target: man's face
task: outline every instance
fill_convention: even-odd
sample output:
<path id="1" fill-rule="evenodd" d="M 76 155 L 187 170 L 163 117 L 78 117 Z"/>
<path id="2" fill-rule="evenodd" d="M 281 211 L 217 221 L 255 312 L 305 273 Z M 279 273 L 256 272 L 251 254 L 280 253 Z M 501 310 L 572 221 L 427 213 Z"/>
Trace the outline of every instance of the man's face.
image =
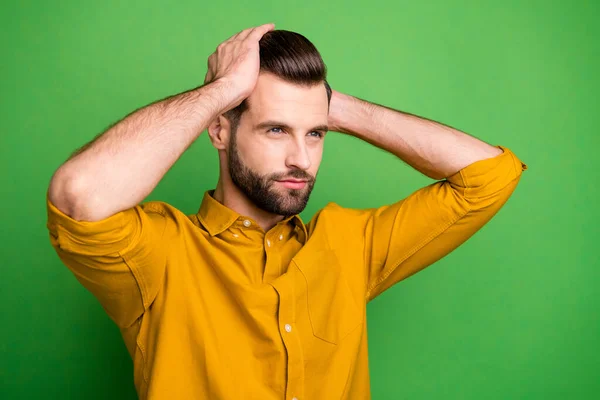
<path id="1" fill-rule="evenodd" d="M 250 107 L 242 115 L 236 132 L 232 132 L 228 155 L 228 167 L 233 182 L 257 207 L 274 214 L 288 216 L 300 213 L 305 208 L 314 185 L 322 157 L 324 136 L 327 130 L 328 104 L 326 91 L 323 84 L 307 87 L 298 86 L 283 81 L 271 74 L 261 74 L 254 90 L 247 100 Z"/>

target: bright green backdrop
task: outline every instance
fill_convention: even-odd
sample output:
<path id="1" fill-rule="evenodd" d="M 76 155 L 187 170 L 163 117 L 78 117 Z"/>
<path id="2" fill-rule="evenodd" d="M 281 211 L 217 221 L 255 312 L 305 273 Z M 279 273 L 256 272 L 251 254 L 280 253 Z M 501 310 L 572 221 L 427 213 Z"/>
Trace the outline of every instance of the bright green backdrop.
<path id="1" fill-rule="evenodd" d="M 51 174 L 74 150 L 132 110 L 157 99 L 197 86 L 203 81 L 208 56 L 220 42 L 246 27 L 274 21 L 278 28 L 301 32 L 317 45 L 329 68 L 329 80 L 334 89 L 449 124 L 489 142 L 508 146 L 529 166 L 512 198 L 489 224 L 452 254 L 380 296 L 367 307 L 373 399 L 600 399 L 600 265 L 598 257 L 598 152 L 600 44 L 599 3 L 594 1 L 556 2 L 536 1 L 369 1 L 273 1 L 131 1 L 71 2 L 26 2 L 2 5 L 0 77 L 1 105 L 2 271 L 0 285 L 0 399 L 134 399 L 132 365 L 118 331 L 97 303 L 60 262 L 48 241 L 44 198 Z M 330 200 L 348 207 L 372 207 L 394 202 L 431 181 L 388 154 L 354 138 L 335 133 L 328 137 L 318 183 L 303 217 L 307 220 Z M 197 211 L 203 192 L 217 184 L 217 156 L 204 133 L 173 167 L 149 198 L 167 201 L 189 214 Z"/>

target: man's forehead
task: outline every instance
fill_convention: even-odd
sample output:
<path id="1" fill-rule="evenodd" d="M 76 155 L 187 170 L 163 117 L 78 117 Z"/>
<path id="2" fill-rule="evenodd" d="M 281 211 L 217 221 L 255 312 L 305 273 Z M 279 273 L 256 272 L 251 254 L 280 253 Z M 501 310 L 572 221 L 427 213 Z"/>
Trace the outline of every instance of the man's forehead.
<path id="1" fill-rule="evenodd" d="M 328 106 L 327 95 L 324 84 L 317 84 L 308 86 L 294 84 L 285 81 L 271 74 L 261 74 L 254 90 L 247 100 L 249 106 L 249 110 L 253 115 L 253 119 L 262 119 L 275 117 L 279 116 L 281 118 L 286 117 L 291 118 L 299 114 L 305 118 L 327 118 Z"/>
<path id="2" fill-rule="evenodd" d="M 323 105 L 312 103 L 304 103 L 296 101 L 291 101 L 287 102 L 281 102 L 274 104 L 270 104 L 252 103 L 249 107 L 254 119 L 288 118 L 289 119 L 305 118 L 320 119 L 327 121 L 328 109 L 327 104 Z"/>
<path id="3" fill-rule="evenodd" d="M 271 99 L 252 98 L 248 98 L 249 114 L 254 125 L 268 121 L 278 121 L 292 126 L 313 125 L 318 124 L 327 125 L 328 117 L 328 108 L 327 99 L 320 101 L 319 99 L 296 96 L 297 97 L 287 97 L 274 95 Z"/>

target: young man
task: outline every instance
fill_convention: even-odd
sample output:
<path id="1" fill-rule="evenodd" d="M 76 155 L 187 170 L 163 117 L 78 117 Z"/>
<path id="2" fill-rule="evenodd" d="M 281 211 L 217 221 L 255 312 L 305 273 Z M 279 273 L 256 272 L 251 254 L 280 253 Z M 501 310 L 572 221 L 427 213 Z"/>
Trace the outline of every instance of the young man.
<path id="1" fill-rule="evenodd" d="M 514 190 L 526 166 L 508 148 L 490 145 L 455 129 L 333 91 L 326 82 L 326 68 L 316 48 L 303 36 L 267 24 L 242 31 L 221 44 L 208 60 L 208 71 L 203 86 L 157 102 L 132 113 L 76 153 L 55 172 L 49 187 L 47 200 L 50 240 L 63 262 L 96 297 L 120 329 L 134 363 L 134 380 L 140 399 L 366 399 L 370 397 L 367 349 L 366 303 L 385 290 L 443 257 L 469 238 L 498 212 Z M 306 206 L 321 162 L 325 133 L 330 130 L 353 135 L 394 154 L 417 170 L 438 181 L 393 204 L 365 210 L 349 209 L 330 202 L 305 225 L 298 215 Z M 205 128 L 219 154 L 220 176 L 215 190 L 206 191 L 197 214 L 186 215 L 169 204 L 154 201 L 139 205 L 176 161 Z"/>

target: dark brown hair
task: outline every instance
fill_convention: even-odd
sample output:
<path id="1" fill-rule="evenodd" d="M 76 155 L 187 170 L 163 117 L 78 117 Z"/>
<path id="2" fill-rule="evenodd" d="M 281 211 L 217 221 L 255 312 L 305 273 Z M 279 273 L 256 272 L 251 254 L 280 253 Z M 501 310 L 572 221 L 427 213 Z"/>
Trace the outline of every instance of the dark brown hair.
<path id="1" fill-rule="evenodd" d="M 275 30 L 265 33 L 259 42 L 260 72 L 268 72 L 290 83 L 306 86 L 311 86 L 323 82 L 325 86 L 329 103 L 331 99 L 331 89 L 326 79 L 327 71 L 326 66 L 320 54 L 314 45 L 305 37 L 301 34 L 285 30 Z M 248 109 L 248 103 L 246 99 L 235 108 L 226 112 L 224 116 L 230 121 L 232 133 L 236 132 L 242 113 Z"/>

